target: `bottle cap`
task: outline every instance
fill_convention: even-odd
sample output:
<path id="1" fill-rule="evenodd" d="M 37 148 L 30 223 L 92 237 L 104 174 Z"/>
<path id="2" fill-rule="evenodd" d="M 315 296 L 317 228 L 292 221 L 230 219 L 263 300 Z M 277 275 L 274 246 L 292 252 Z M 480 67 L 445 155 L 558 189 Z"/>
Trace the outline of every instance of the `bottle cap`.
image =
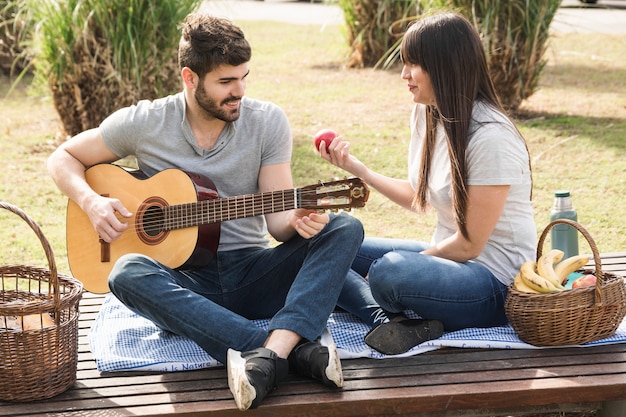
<path id="1" fill-rule="evenodd" d="M 566 190 L 559 190 L 555 192 L 555 197 L 570 197 L 570 192 Z"/>

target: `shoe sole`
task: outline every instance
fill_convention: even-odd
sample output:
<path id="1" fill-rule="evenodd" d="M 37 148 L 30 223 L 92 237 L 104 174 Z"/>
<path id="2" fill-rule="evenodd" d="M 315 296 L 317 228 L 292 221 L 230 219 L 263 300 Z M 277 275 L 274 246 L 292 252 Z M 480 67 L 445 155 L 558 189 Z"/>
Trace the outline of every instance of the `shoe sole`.
<path id="1" fill-rule="evenodd" d="M 388 355 L 395 355 L 404 353 L 423 342 L 439 338 L 443 333 L 443 327 L 441 322 L 437 320 L 419 321 L 406 320 L 399 322 L 389 322 L 372 329 L 365 337 L 365 344 L 381 353 Z"/>
<path id="2" fill-rule="evenodd" d="M 249 409 L 256 396 L 256 390 L 250 383 L 247 377 L 245 369 L 246 364 L 246 360 L 241 357 L 241 353 L 230 348 L 227 353 L 227 361 L 228 383 L 231 392 L 239 410 L 244 411 Z"/>
<path id="3" fill-rule="evenodd" d="M 333 343 L 327 347 L 328 351 L 328 364 L 325 370 L 326 377 L 330 381 L 338 388 L 342 387 L 344 382 L 341 364 L 340 360 L 335 344 Z"/>

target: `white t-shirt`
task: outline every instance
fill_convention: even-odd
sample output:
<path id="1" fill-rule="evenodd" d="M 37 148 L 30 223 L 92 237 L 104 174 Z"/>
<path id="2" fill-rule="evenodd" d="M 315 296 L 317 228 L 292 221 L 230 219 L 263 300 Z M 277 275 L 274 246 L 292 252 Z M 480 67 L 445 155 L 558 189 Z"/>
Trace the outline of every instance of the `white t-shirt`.
<path id="1" fill-rule="evenodd" d="M 482 253 L 474 260 L 488 268 L 503 284 L 510 285 L 523 262 L 535 259 L 537 234 L 530 197 L 532 187 L 528 153 L 523 140 L 508 118 L 491 107 L 481 102 L 476 102 L 473 111 L 466 153 L 467 173 L 467 185 L 510 185 L 509 193 L 502 213 Z M 437 224 L 431 243 L 436 244 L 454 234 L 458 230 L 452 200 L 450 162 L 444 128 L 440 123 L 437 127 L 436 147 L 431 162 L 431 171 L 428 189 L 428 202 L 437 212 Z M 411 125 L 412 138 L 409 148 L 408 174 L 410 182 L 415 190 L 419 171 L 422 147 L 426 130 L 426 107 L 418 103 L 412 112 Z"/>

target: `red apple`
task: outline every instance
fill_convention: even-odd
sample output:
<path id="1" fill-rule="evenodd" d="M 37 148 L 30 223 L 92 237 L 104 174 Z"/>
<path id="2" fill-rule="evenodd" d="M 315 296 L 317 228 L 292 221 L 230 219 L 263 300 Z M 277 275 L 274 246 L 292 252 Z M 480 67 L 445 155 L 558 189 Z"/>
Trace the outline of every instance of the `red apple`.
<path id="1" fill-rule="evenodd" d="M 322 141 L 325 143 L 326 149 L 328 149 L 328 147 L 334 138 L 338 136 L 337 132 L 331 129 L 322 129 L 315 134 L 314 139 L 315 147 L 319 152 L 320 145 Z"/>
<path id="2" fill-rule="evenodd" d="M 572 287 L 573 289 L 577 288 L 581 288 L 591 286 L 595 286 L 596 284 L 596 276 L 591 274 L 587 274 L 578 278 L 572 283 Z"/>

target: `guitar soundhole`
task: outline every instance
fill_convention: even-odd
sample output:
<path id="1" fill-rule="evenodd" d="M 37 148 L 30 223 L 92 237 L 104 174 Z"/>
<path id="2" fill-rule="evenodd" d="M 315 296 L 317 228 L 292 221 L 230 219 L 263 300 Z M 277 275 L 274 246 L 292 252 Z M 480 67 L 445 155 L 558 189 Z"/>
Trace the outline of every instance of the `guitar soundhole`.
<path id="1" fill-rule="evenodd" d="M 144 219 L 150 219 L 149 222 L 144 223 L 144 232 L 151 236 L 151 237 L 158 236 L 161 232 L 163 228 L 163 211 L 161 207 L 152 206 L 146 210 Z"/>
<path id="2" fill-rule="evenodd" d="M 139 209 L 137 222 L 138 226 L 138 235 L 142 242 L 149 245 L 154 245 L 158 244 L 164 240 L 168 232 L 165 227 L 165 220 L 164 207 L 168 204 L 161 198 L 157 197 L 153 197 L 144 202 Z"/>

